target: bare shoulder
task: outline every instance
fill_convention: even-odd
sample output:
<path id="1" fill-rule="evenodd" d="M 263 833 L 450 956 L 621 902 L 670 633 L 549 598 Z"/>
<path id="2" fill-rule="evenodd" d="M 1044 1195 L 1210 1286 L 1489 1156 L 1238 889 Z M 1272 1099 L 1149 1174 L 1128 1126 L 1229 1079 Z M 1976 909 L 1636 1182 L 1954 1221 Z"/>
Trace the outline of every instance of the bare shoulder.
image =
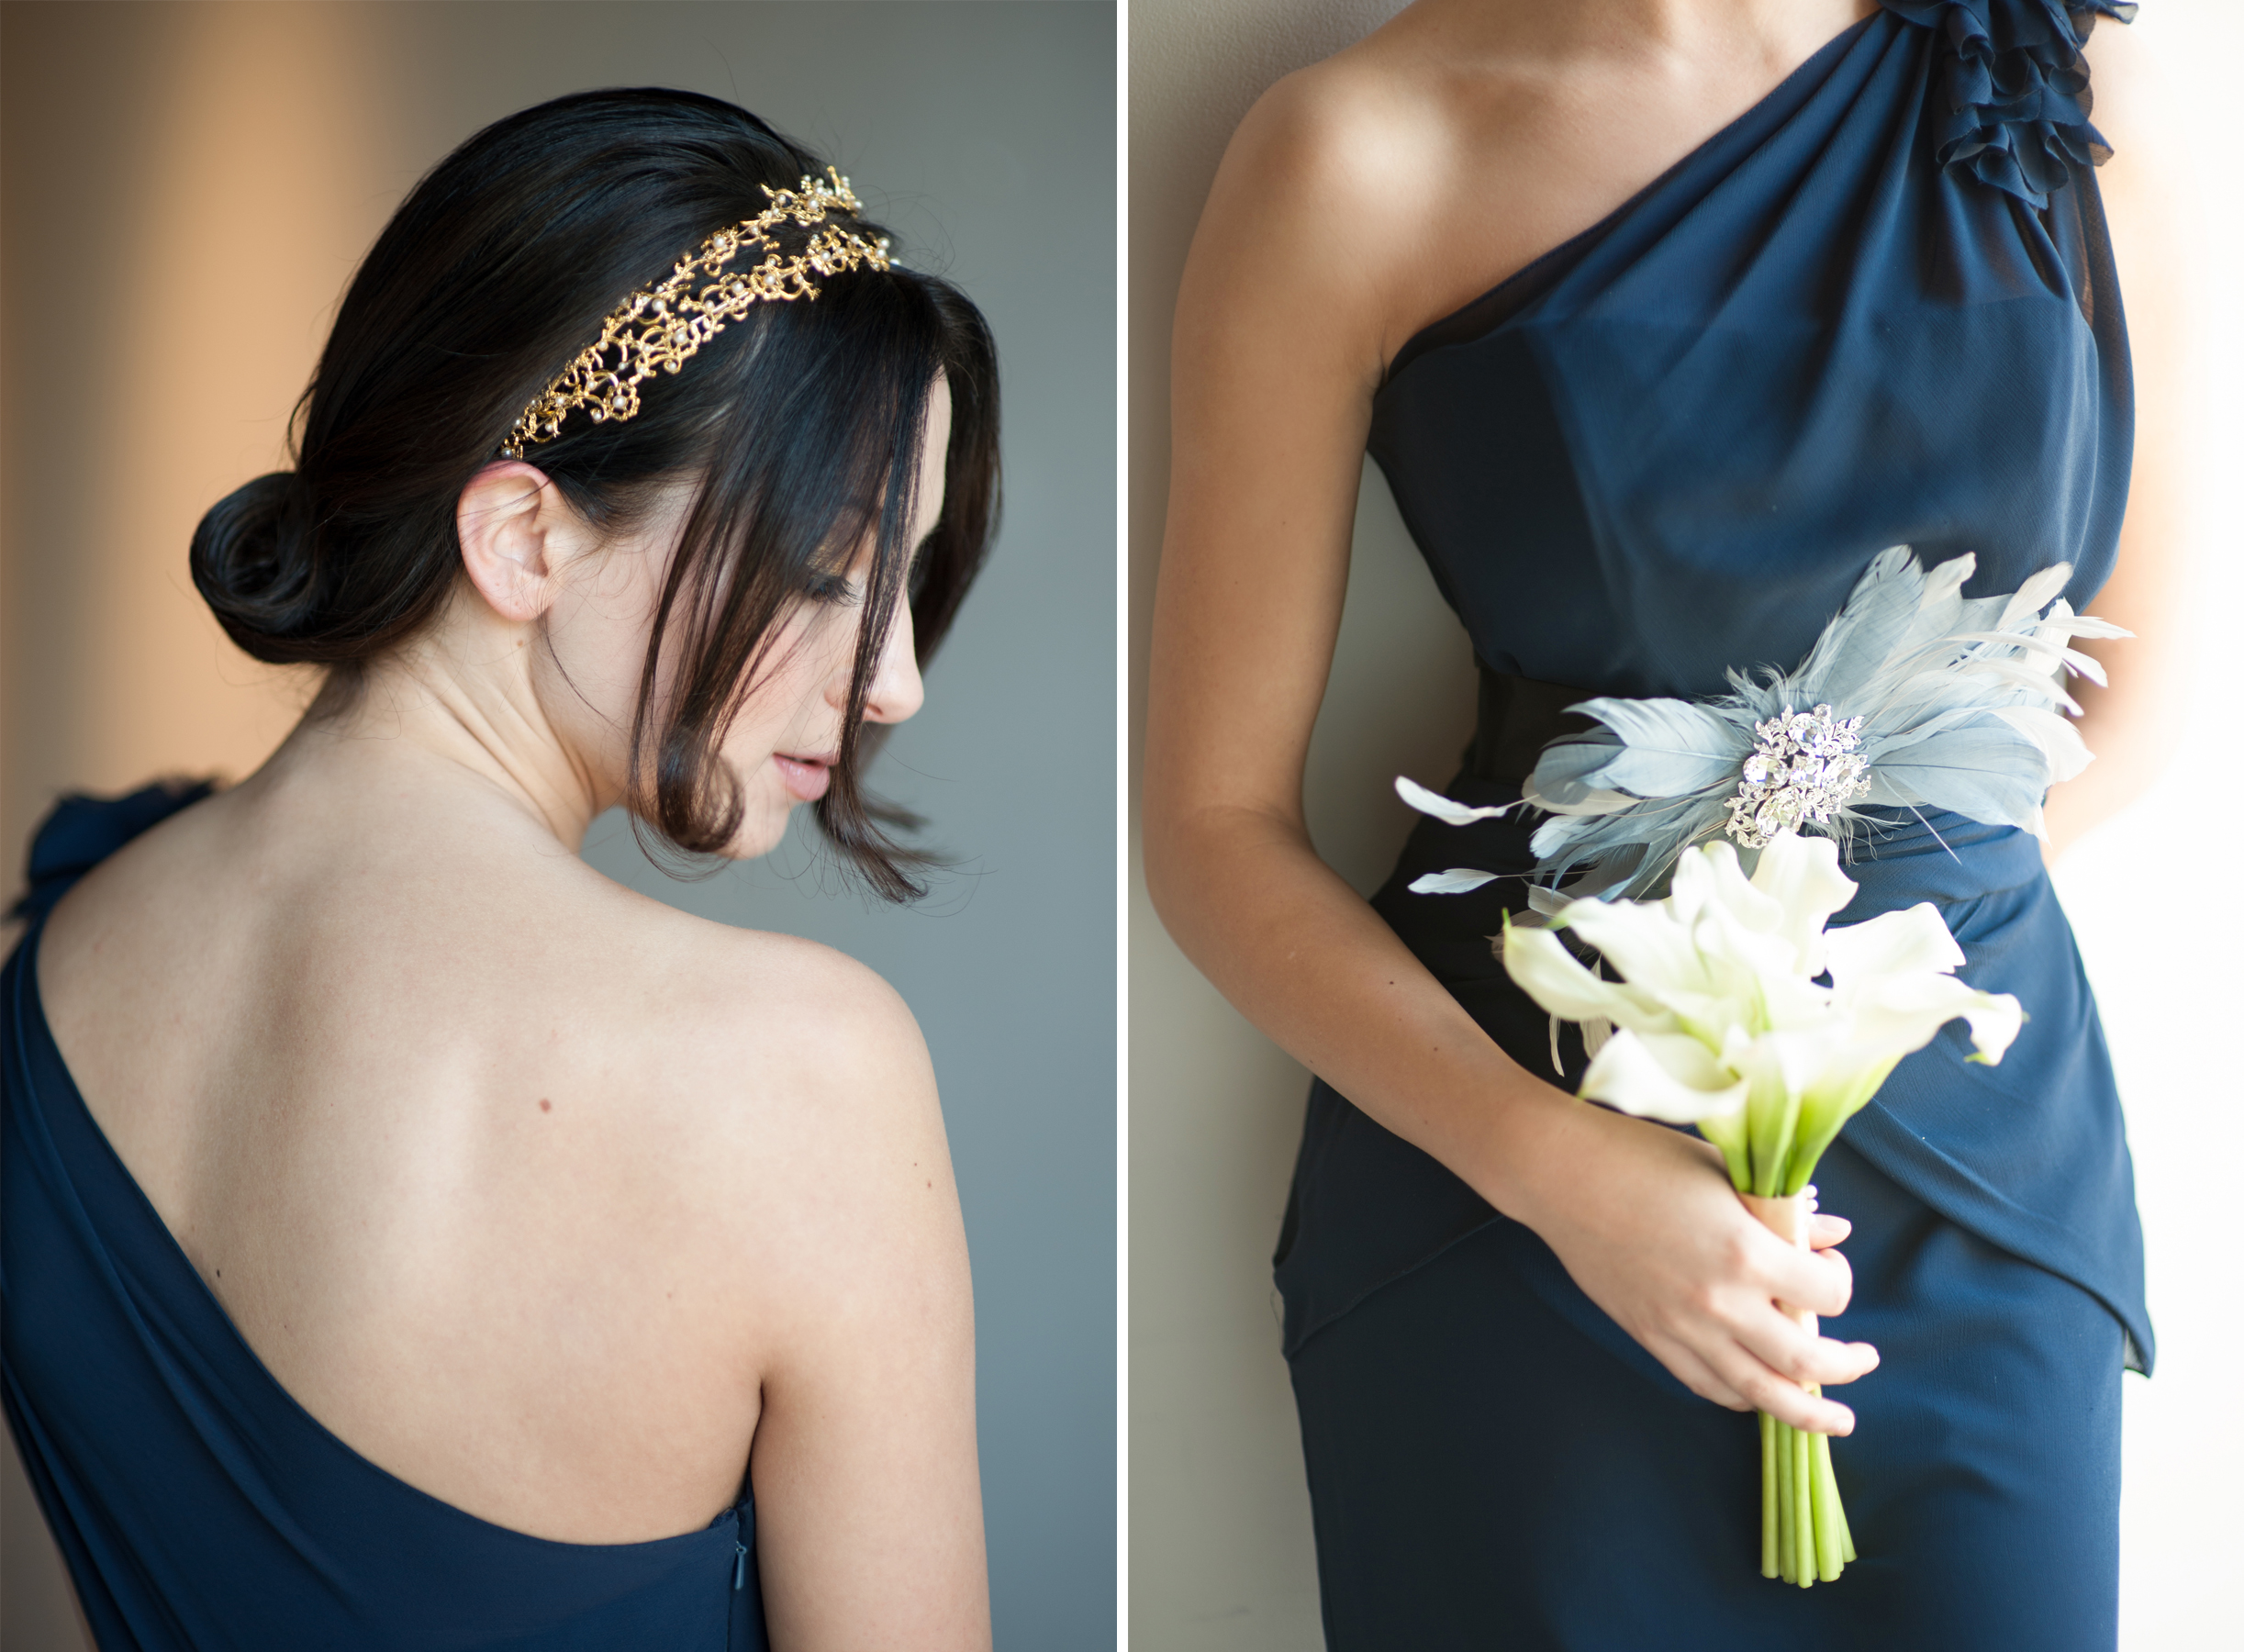
<path id="1" fill-rule="evenodd" d="M 622 1054 L 641 1073 L 631 1129 L 657 1159 L 647 1166 L 710 1232 L 723 1233 L 765 1312 L 782 1300 L 812 1306 L 836 1289 L 859 1294 L 883 1277 L 907 1289 L 955 1272 L 963 1290 L 963 1237 L 935 1079 L 921 1029 L 899 994 L 874 970 L 833 949 L 801 938 L 716 924 L 619 891 L 631 934 L 627 950 L 646 966 L 642 986 L 609 1009 Z"/>
<path id="2" fill-rule="evenodd" d="M 888 1115 L 900 1122 L 934 1107 L 933 1081 L 923 1036 L 901 996 L 877 972 L 838 950 L 800 937 L 717 923 L 627 894 L 630 950 L 647 966 L 646 1002 L 631 1019 L 651 1061 L 716 1108 L 759 1116 L 773 1124 L 786 1112 L 832 1123 Z"/>
<path id="3" fill-rule="evenodd" d="M 1188 270 L 1184 306 L 1221 290 L 1226 273 L 1249 285 L 1242 312 L 1267 308 L 1271 292 L 1299 294 L 1298 304 L 1271 317 L 1302 346 L 1333 337 L 1374 380 L 1403 340 L 1573 230 L 1584 203 L 1602 196 L 1591 151 L 1604 146 L 1602 109 L 1617 74 L 1610 57 L 1557 38 L 1534 8 L 1502 0 L 1483 6 L 1414 6 L 1350 49 L 1278 81 L 1253 106 L 1226 150 Z"/>
<path id="4" fill-rule="evenodd" d="M 1390 315 L 1408 301 L 1409 272 L 1439 240 L 1438 215 L 1428 208 L 1447 189 L 1457 137 L 1455 117 L 1437 78 L 1414 54 L 1376 36 L 1346 51 L 1286 76 L 1259 97 L 1235 132 L 1221 162 L 1188 264 L 1180 318 L 1189 327 L 1195 305 L 1265 317 L 1299 347 L 1320 339 L 1346 352 L 1350 370 L 1375 376 L 1385 358 Z M 1311 312 L 1323 321 L 1312 332 L 1302 326 Z"/>
<path id="5" fill-rule="evenodd" d="M 1253 105 L 1227 148 L 1218 187 L 1289 213 L 1322 212 L 1326 226 L 1336 228 L 1360 211 L 1401 216 L 1410 206 L 1408 183 L 1431 149 L 1440 150 L 1449 126 L 1440 104 L 1438 79 L 1412 53 L 1374 37 L 1332 58 L 1294 72 L 1273 84 Z"/>
<path id="6" fill-rule="evenodd" d="M 1285 76 L 1257 99 L 1234 138 L 1223 164 L 1245 184 L 1294 210 L 1322 210 L 1326 225 L 1341 229 L 1360 213 L 1390 224 L 1437 215 L 1455 168 L 1475 150 L 1488 124 L 1531 127 L 1565 84 L 1567 66 L 1512 18 L 1513 6 L 1501 4 L 1478 12 L 1468 31 L 1457 29 L 1441 8 L 1413 7 L 1343 52 Z"/>

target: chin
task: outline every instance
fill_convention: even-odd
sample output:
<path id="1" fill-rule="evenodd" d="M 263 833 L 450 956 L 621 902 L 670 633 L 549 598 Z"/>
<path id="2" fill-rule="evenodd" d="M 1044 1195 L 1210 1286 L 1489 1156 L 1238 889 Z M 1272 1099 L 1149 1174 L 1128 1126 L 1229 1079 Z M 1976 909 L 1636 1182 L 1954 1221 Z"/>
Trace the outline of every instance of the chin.
<path id="1" fill-rule="evenodd" d="M 744 812 L 741 825 L 721 853 L 724 859 L 734 861 L 748 861 L 763 857 L 774 852 L 784 840 L 795 807 L 791 800 L 784 807 L 752 802 Z"/>

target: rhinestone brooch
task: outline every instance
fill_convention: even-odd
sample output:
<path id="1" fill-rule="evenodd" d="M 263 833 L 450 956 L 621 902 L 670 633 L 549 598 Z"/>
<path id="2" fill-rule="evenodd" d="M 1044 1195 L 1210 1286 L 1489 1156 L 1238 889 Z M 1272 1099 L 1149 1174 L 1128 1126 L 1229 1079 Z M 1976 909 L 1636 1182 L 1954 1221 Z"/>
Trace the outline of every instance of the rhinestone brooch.
<path id="1" fill-rule="evenodd" d="M 1863 718 L 1836 719 L 1828 703 L 1803 713 L 1787 706 L 1781 714 L 1755 723 L 1756 748 L 1744 761 L 1739 787 L 1725 805 L 1730 816 L 1723 830 L 1744 848 L 1763 848 L 1779 831 L 1797 830 L 1804 823 L 1827 824 L 1833 812 L 1870 789 L 1869 765 L 1857 752 Z"/>

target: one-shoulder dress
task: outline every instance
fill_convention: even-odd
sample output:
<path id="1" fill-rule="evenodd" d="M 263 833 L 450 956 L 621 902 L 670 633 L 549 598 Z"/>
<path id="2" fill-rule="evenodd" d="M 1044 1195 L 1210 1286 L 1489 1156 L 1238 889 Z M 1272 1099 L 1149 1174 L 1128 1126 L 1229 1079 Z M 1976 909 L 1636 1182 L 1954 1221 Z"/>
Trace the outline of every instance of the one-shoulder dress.
<path id="1" fill-rule="evenodd" d="M 1843 1392 L 1859 1425 L 1832 1453 L 1859 1557 L 1837 1580 L 1801 1591 L 1760 1576 L 1756 1422 L 1693 1396 L 1583 1295 L 1543 1241 L 1321 1082 L 1314 1084 L 1276 1265 L 1312 1497 L 1327 1643 L 1334 1650 L 1748 1648 L 2110 1648 L 2116 1635 L 2119 1378 L 2152 1357 L 2133 1178 L 2115 1081 L 2087 979 L 2033 836 L 1944 812 L 1891 811 L 1849 851 L 1859 893 L 1837 922 L 1933 900 L 1960 943 L 1970 984 L 2016 995 L 2032 1017 L 2000 1066 L 1974 1066 L 1959 1023 L 1902 1064 L 1818 1167 L 1823 1207 L 1852 1219 L 1853 1304 L 1832 1332 L 1878 1346 L 1881 1367 Z M 2010 592 L 2055 562 L 2074 567 L 2065 596 L 2084 611 L 2114 566 L 2133 444 L 2130 370 L 2078 39 L 2093 18 L 2047 0 L 1889 0 L 1609 218 L 1407 343 L 1377 394 L 1369 448 L 1482 667 L 1481 725 L 1448 794 L 1474 806 L 1513 800 L 1558 706 L 1591 696 L 1714 698 L 1731 668 L 1795 668 L 1879 552 L 1909 544 L 1926 565 L 1973 553 L 1972 597 Z M 1514 1060 L 1550 1076 L 1549 1021 L 1505 977 L 1490 944 L 1525 884 L 1511 875 L 1468 895 L 1412 895 L 1412 879 L 1451 866 L 1525 875 L 1534 820 L 1514 815 L 1460 827 L 1423 820 L 1374 906 Z M 1558 1057 L 1578 1081 L 1584 1057 L 1570 1028 Z"/>
<path id="2" fill-rule="evenodd" d="M 38 994 L 37 951 L 44 916 L 86 870 L 207 789 L 152 787 L 122 800 L 65 799 L 34 838 L 28 895 L 17 910 L 29 926 L 0 977 L 0 1367 L 8 1426 L 101 1652 L 760 1652 L 767 1646 L 748 1499 L 702 1530 L 635 1545 L 579 1545 L 539 1539 L 474 1517 L 387 1474 L 323 1427 L 283 1389 L 233 1324 L 89 1114 L 55 1044 Z"/>

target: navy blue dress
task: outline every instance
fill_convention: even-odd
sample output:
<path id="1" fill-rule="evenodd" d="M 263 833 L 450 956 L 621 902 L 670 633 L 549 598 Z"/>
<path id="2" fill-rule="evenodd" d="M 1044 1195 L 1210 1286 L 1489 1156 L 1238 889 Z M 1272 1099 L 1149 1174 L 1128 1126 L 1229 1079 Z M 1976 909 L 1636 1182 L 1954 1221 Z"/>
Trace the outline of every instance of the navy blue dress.
<path id="1" fill-rule="evenodd" d="M 0 977 L 0 1367 L 9 1427 L 102 1652 L 285 1648 L 287 1652 L 761 1652 L 766 1642 L 747 1500 L 703 1530 L 637 1545 L 584 1546 L 539 1539 L 479 1520 L 399 1480 L 356 1453 L 296 1403 L 245 1342 L 89 1115 L 44 1020 L 35 961 L 43 916 L 79 876 L 133 836 L 205 793 L 149 788 L 119 801 L 66 800 L 33 843 L 28 932 Z"/>
<path id="2" fill-rule="evenodd" d="M 1833 1453 L 1859 1556 L 1838 1581 L 1802 1591 L 1759 1576 L 1756 1423 L 1694 1397 L 1580 1291 L 1542 1241 L 1320 1082 L 1314 1086 L 1277 1267 L 1313 1506 L 1327 1640 L 1334 1652 L 1507 1648 L 2109 1648 L 2116 1641 L 2120 1371 L 2152 1356 L 2130 1162 L 2108 1055 L 2072 937 L 2028 835 L 1938 813 L 1899 816 L 1853 847 L 1851 921 L 1930 899 L 1960 941 L 1972 985 L 2016 994 L 2032 1018 L 2000 1067 L 1972 1066 L 1959 1024 L 1903 1063 L 1819 1167 L 1824 1207 L 1851 1218 L 1855 1299 L 1833 1334 L 1878 1345 L 1881 1367 L 1844 1392 L 1859 1425 Z M 2116 556 L 2133 439 L 2129 363 L 2072 23 L 2052 0 L 1890 0 L 1602 223 L 1408 342 L 1376 397 L 1370 450 L 1492 684 L 1564 685 L 1585 695 L 1713 697 L 1729 667 L 1795 666 L 1880 550 L 1910 543 L 1926 564 L 1975 553 L 1971 597 L 2009 591 L 2060 559 L 2077 570 L 2065 595 L 2088 610 Z M 1375 907 L 1497 1042 L 1529 1071 L 1550 1075 L 1547 1019 L 1505 978 L 1488 943 L 1524 885 L 1509 876 L 1464 897 L 1409 894 L 1414 876 L 1455 865 L 1524 875 L 1532 820 L 1420 823 Z M 1446 790 L 1474 805 L 1516 798 L 1517 782 L 1473 761 Z M 1575 1080 L 1584 1061 L 1570 1028 L 1562 1053 Z"/>

